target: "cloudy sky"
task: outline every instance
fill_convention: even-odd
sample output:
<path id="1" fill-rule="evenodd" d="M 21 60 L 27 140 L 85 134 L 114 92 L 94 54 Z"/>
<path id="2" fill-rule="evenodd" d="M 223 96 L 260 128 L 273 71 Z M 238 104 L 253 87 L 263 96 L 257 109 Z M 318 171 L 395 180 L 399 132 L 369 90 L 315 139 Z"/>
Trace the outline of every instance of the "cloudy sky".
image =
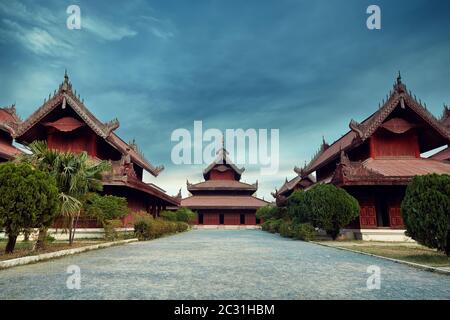
<path id="1" fill-rule="evenodd" d="M 192 129 L 194 120 L 202 120 L 204 128 L 233 129 L 280 129 L 280 167 L 277 175 L 261 176 L 258 165 L 247 165 L 243 180 L 251 183 L 258 179 L 260 188 L 257 194 L 271 200 L 270 192 L 281 185 L 286 177 L 292 178 L 294 165 L 301 166 L 313 156 L 323 137 L 331 143 L 346 132 L 351 118 L 360 121 L 372 113 L 391 88 L 397 73 L 401 69 L 404 82 L 437 115 L 441 114 L 443 102 L 450 103 L 450 2 L 445 0 L 424 1 L 408 0 L 387 1 L 371 0 L 310 1 L 292 0 L 181 0 L 149 1 L 139 0 L 117 1 L 0 1 L 0 107 L 16 103 L 19 114 L 24 118 L 30 115 L 61 82 L 66 67 L 75 90 L 80 93 L 89 109 L 103 122 L 118 117 L 122 126 L 116 132 L 126 141 L 135 138 L 148 159 L 155 165 L 163 164 L 166 168 L 157 179 L 148 178 L 174 195 L 181 186 L 186 196 L 185 181 L 200 182 L 203 165 L 174 165 L 171 160 L 171 150 L 175 143 L 170 140 L 171 132 L 178 128 Z M 381 30 L 368 30 L 366 26 L 366 9 L 372 3 L 381 7 Z M 81 13 L 81 30 L 70 30 L 66 28 L 67 7 L 72 4 L 80 5 Z"/>

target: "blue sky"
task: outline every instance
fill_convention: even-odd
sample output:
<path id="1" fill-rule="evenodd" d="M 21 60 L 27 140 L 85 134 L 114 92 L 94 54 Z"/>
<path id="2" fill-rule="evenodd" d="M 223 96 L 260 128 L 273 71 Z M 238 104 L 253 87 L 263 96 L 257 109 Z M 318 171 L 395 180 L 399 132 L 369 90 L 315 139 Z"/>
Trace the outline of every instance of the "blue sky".
<path id="1" fill-rule="evenodd" d="M 274 128 L 280 130 L 280 171 L 276 176 L 260 176 L 258 166 L 248 166 L 242 180 L 249 182 L 259 181 L 259 195 L 271 200 L 270 192 L 281 185 L 286 177 L 294 177 L 293 167 L 302 165 L 310 159 L 319 146 L 323 136 L 331 143 L 346 132 L 351 118 L 360 121 L 372 113 L 392 87 L 397 71 L 401 70 L 405 84 L 425 102 L 434 114 L 440 115 L 443 103 L 450 103 L 450 2 L 444 0 L 424 1 L 409 0 L 387 1 L 342 0 L 338 1 L 263 0 L 119 1 L 0 1 L 0 106 L 16 103 L 19 114 L 24 118 L 30 115 L 61 82 L 66 67 L 74 87 L 85 100 L 85 104 L 104 122 L 118 117 L 122 126 L 116 132 L 126 141 L 135 138 L 149 160 L 155 165 L 164 164 L 167 169 L 157 178 L 148 178 L 174 195 L 181 186 L 186 195 L 185 181 L 200 182 L 202 166 L 176 166 L 171 163 L 171 132 L 178 128 L 192 129 L 194 120 L 202 120 L 204 128 Z M 381 7 L 382 29 L 371 31 L 366 28 L 366 7 L 374 3 Z M 81 7 L 81 30 L 67 30 L 66 25 L 66 7 L 75 3 Z"/>

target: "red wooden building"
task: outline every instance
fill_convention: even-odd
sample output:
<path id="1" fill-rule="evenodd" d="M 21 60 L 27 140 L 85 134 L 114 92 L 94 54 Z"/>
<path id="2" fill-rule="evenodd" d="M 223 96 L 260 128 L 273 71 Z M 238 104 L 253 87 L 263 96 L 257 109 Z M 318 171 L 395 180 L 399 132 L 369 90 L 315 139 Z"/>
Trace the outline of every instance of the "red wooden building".
<path id="1" fill-rule="evenodd" d="M 255 225 L 259 223 L 256 218 L 256 210 L 261 207 L 268 205 L 268 202 L 254 196 L 257 190 L 257 183 L 253 184 L 244 183 L 240 181 L 244 168 L 239 168 L 229 159 L 227 151 L 222 147 L 217 153 L 216 159 L 203 172 L 205 181 L 195 184 L 191 184 L 187 181 L 187 189 L 192 195 L 186 198 L 181 201 L 181 206 L 189 208 L 198 213 L 196 224 L 203 225 Z"/>
<path id="2" fill-rule="evenodd" d="M 66 73 L 64 80 L 52 96 L 27 119 L 19 125 L 15 131 L 16 141 L 25 145 L 37 140 L 45 140 L 50 148 L 65 151 L 80 152 L 85 151 L 94 159 L 111 161 L 113 170 L 103 176 L 104 193 L 127 198 L 130 211 L 146 211 L 156 216 L 167 206 L 178 206 L 180 199 L 168 195 L 157 186 L 143 182 L 143 174 L 144 170 L 156 177 L 162 171 L 164 167 L 155 167 L 147 161 L 134 142 L 126 143 L 113 132 L 120 126 L 117 119 L 104 123 L 97 119 L 87 108 L 73 89 Z"/>
<path id="3" fill-rule="evenodd" d="M 4 108 L 0 108 L 0 162 L 2 162 L 10 160 L 21 153 L 21 151 L 13 145 L 13 139 L 14 133 L 21 121 L 19 117 L 17 116 L 15 106 Z"/>
<path id="4" fill-rule="evenodd" d="M 300 175 L 297 179 L 302 180 L 314 172 L 318 183 L 330 183 L 344 188 L 358 200 L 360 205 L 360 217 L 344 230 L 350 236 L 370 240 L 392 240 L 404 238 L 404 226 L 400 211 L 400 207 L 407 185 L 415 175 L 421 175 L 431 173 L 450 174 L 449 154 L 447 149 L 430 158 L 423 158 L 421 154 L 450 144 L 450 111 L 445 106 L 443 118 L 437 119 L 408 91 L 399 76 L 386 102 L 381 105 L 377 111 L 360 123 L 353 120 L 349 123 L 350 131 L 329 146 L 324 142 L 315 157 L 303 168 L 294 170 Z M 274 194 L 282 201 L 282 193 Z"/>
<path id="5" fill-rule="evenodd" d="M 281 186 L 279 190 L 275 190 L 272 195 L 276 200 L 276 205 L 279 207 L 285 206 L 287 198 L 296 190 L 303 190 L 313 185 L 317 181 L 313 175 L 307 175 L 303 177 L 299 174 L 294 178 L 289 181 L 286 177 L 285 183 Z"/>

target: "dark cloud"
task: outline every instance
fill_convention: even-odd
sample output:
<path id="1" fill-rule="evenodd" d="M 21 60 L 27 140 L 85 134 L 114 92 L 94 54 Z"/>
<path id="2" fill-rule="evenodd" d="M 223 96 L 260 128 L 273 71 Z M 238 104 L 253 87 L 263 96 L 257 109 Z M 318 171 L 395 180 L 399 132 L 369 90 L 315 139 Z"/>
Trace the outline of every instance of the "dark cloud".
<path id="1" fill-rule="evenodd" d="M 197 168 L 175 168 L 170 161 L 170 132 L 179 127 L 192 128 L 194 120 L 203 120 L 205 128 L 280 128 L 281 168 L 279 177 L 260 177 L 261 195 L 269 196 L 268 192 L 283 181 L 286 175 L 293 175 L 292 168 L 311 158 L 323 136 L 331 142 L 345 133 L 350 117 L 360 120 L 371 114 L 391 87 L 398 70 L 402 70 L 406 84 L 425 100 L 435 114 L 440 113 L 443 102 L 450 102 L 448 89 L 450 82 L 450 45 L 447 38 L 450 33 L 450 2 L 443 0 L 430 2 L 425 0 L 377 1 L 382 11 L 382 31 L 369 31 L 366 27 L 366 9 L 373 1 L 307 1 L 293 0 L 271 1 L 208 1 L 151 1 L 135 0 L 113 3 L 109 1 L 75 1 L 82 9 L 82 30 L 66 30 L 66 4 L 54 1 L 10 1 L 0 4 L 0 106 L 16 102 L 22 117 L 28 116 L 61 82 L 64 68 L 68 69 L 73 83 L 93 112 L 104 121 L 119 117 L 121 124 L 120 133 L 126 141 L 135 137 L 147 156 L 155 164 L 165 164 L 167 169 L 157 181 L 174 194 L 187 176 L 200 176 Z M 259 168 L 250 166 L 247 175 L 249 180 L 257 178 Z"/>

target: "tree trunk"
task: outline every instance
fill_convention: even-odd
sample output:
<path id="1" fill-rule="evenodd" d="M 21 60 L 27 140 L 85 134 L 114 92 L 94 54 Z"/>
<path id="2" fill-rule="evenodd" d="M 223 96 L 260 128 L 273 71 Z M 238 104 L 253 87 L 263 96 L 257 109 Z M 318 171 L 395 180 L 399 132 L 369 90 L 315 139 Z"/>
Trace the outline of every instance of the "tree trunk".
<path id="1" fill-rule="evenodd" d="M 17 238 L 17 236 L 8 235 L 8 241 L 5 249 L 5 253 L 8 254 L 12 254 L 14 250 Z"/>
<path id="2" fill-rule="evenodd" d="M 78 221 L 79 219 L 80 212 L 78 212 L 74 223 L 73 224 L 73 219 L 72 222 L 72 228 L 70 244 L 72 245 L 74 241 L 75 235 L 76 230 Z"/>
<path id="3" fill-rule="evenodd" d="M 35 250 L 41 250 L 45 249 L 46 245 L 47 229 L 48 228 L 43 228 L 39 229 L 38 239 L 36 243 Z"/>
<path id="4" fill-rule="evenodd" d="M 72 233 L 73 233 L 74 217 L 72 217 L 70 218 L 69 233 L 69 245 L 72 245 L 73 243 Z"/>
<path id="5" fill-rule="evenodd" d="M 29 241 L 30 231 L 31 230 L 27 229 L 24 231 L 24 241 Z"/>

